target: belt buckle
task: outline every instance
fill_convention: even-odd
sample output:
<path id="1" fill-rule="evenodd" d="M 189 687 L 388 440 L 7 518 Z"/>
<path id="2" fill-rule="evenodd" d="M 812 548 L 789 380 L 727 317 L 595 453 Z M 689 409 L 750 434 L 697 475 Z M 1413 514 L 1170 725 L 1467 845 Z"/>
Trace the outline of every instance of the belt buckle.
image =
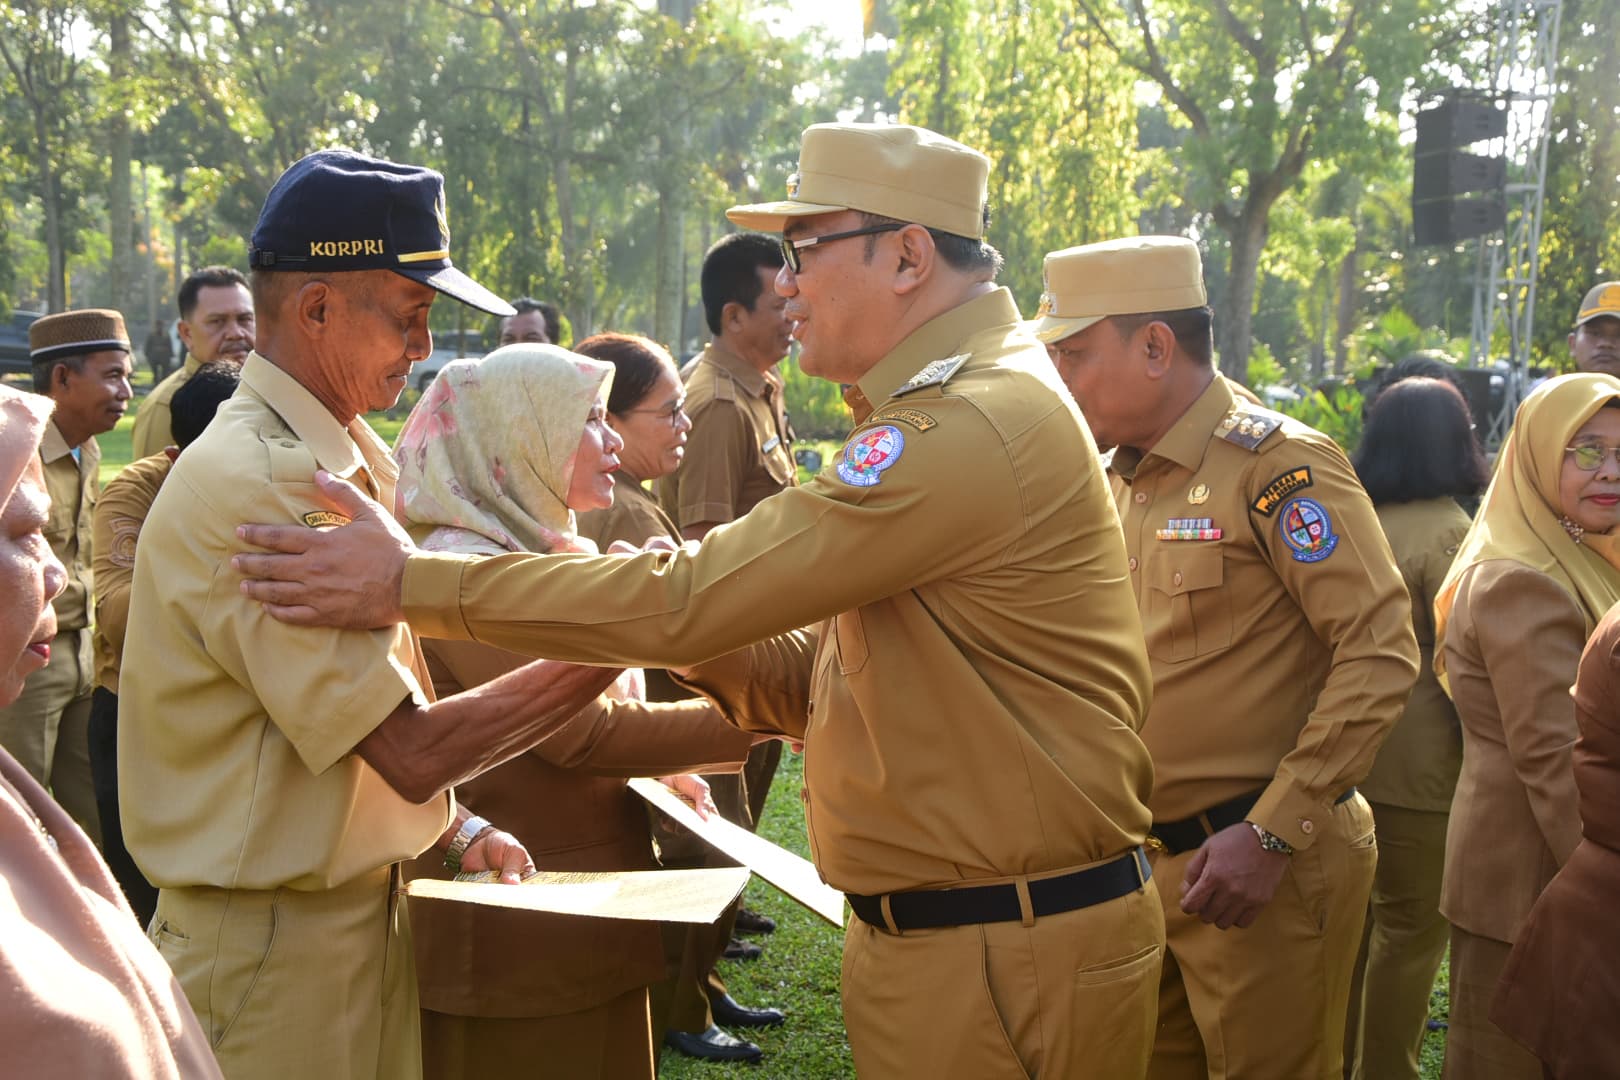
<path id="1" fill-rule="evenodd" d="M 1146 837 L 1142 846 L 1152 851 L 1167 855 L 1169 851 L 1168 847 L 1163 840 L 1156 835 L 1150 832 Z"/>

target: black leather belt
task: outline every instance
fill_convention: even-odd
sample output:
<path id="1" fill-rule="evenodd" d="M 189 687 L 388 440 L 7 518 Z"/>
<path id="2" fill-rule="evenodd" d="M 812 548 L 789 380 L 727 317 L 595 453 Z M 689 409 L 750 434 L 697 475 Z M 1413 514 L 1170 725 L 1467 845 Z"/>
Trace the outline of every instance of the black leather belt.
<path id="1" fill-rule="evenodd" d="M 1263 793 L 1262 789 L 1257 791 L 1238 796 L 1209 808 L 1199 815 L 1176 821 L 1154 824 L 1150 835 L 1172 856 L 1199 848 L 1205 840 L 1216 832 L 1246 820 Z M 1358 792 L 1353 785 L 1337 798 L 1334 805 L 1345 803 Z"/>
<path id="2" fill-rule="evenodd" d="M 886 895 L 893 929 L 897 931 L 1021 920 L 1023 916 L 1017 885 L 1008 883 L 891 893 Z M 1079 909 L 1112 900 L 1143 888 L 1152 871 L 1143 849 L 1139 847 L 1110 862 L 1068 874 L 1026 882 L 1032 915 L 1038 917 Z M 879 929 L 891 929 L 883 911 L 884 896 L 846 895 L 855 915 Z"/>

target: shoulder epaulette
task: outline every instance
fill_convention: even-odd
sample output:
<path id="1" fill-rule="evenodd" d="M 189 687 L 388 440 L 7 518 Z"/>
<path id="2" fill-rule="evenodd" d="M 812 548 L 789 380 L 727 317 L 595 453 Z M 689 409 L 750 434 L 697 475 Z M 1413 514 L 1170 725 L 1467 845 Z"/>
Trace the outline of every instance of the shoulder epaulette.
<path id="1" fill-rule="evenodd" d="M 297 440 L 289 431 L 260 430 L 260 437 L 267 451 L 271 483 L 312 483 L 318 464 L 314 454 L 305 443 Z"/>
<path id="2" fill-rule="evenodd" d="M 930 386 L 943 386 L 961 367 L 972 355 L 968 353 L 962 353 L 928 363 L 910 379 L 893 392 L 892 396 L 897 397 Z"/>
<path id="3" fill-rule="evenodd" d="M 1222 439 L 1251 451 L 1257 450 L 1261 443 L 1282 424 L 1284 417 L 1268 410 L 1259 410 L 1252 407 L 1239 407 L 1224 417 L 1213 433 Z"/>

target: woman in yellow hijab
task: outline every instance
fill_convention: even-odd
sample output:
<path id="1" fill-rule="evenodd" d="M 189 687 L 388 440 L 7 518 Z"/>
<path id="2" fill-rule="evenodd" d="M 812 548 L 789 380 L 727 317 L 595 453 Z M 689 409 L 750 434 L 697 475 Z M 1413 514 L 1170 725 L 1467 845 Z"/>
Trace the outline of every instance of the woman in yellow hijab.
<path id="1" fill-rule="evenodd" d="M 1488 1020 L 1488 1005 L 1519 928 L 1538 896 L 1581 839 L 1581 825 L 1570 752 L 1578 731 L 1570 691 L 1585 641 L 1620 594 L 1620 380 L 1607 375 L 1579 374 L 1548 380 L 1521 405 L 1480 510 L 1436 599 L 1436 669 L 1454 700 L 1463 734 L 1463 762 L 1450 817 L 1440 909 L 1451 923 L 1451 1012 L 1444 1077 L 1478 1080 L 1540 1079 L 1541 1063 Z"/>
<path id="2" fill-rule="evenodd" d="M 647 987 L 665 974 L 659 924 L 542 915 L 466 904 L 413 900 L 411 909 L 421 998 L 424 1076 L 429 1079 L 536 1074 L 618 1080 L 653 1080 L 654 1062 Z M 574 511 L 611 505 L 622 442 L 606 423 L 605 403 L 614 367 L 549 345 L 504 346 L 481 361 L 456 361 L 444 369 L 410 415 L 395 447 L 400 467 L 396 513 L 420 546 L 433 550 L 492 554 L 573 547 Z M 748 753 L 753 738 L 729 726 L 706 700 L 654 704 L 603 698 L 568 721 L 528 752 L 456 789 L 459 801 L 519 837 L 540 869 L 588 871 L 654 868 L 645 806 L 623 779 L 709 767 L 737 769 Z M 439 696 L 482 683 L 530 660 L 487 645 L 429 640 L 421 643 Z M 411 863 L 410 876 L 448 876 L 435 853 Z"/>

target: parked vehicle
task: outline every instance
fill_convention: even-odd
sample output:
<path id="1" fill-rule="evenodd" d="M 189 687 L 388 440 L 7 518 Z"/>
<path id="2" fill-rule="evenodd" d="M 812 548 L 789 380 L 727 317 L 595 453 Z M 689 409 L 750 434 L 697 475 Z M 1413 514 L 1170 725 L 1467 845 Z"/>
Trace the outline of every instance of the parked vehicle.
<path id="1" fill-rule="evenodd" d="M 470 358 L 482 358 L 487 351 L 484 347 L 481 332 L 468 330 L 460 332 L 451 331 L 433 335 L 435 346 L 429 357 L 415 365 L 412 373 L 418 393 L 425 391 L 445 365 L 455 359 Z"/>
<path id="2" fill-rule="evenodd" d="M 29 329 L 32 323 L 42 316 L 43 312 L 14 311 L 9 322 L 0 323 L 0 374 L 27 374 L 32 372 L 29 344 Z"/>

